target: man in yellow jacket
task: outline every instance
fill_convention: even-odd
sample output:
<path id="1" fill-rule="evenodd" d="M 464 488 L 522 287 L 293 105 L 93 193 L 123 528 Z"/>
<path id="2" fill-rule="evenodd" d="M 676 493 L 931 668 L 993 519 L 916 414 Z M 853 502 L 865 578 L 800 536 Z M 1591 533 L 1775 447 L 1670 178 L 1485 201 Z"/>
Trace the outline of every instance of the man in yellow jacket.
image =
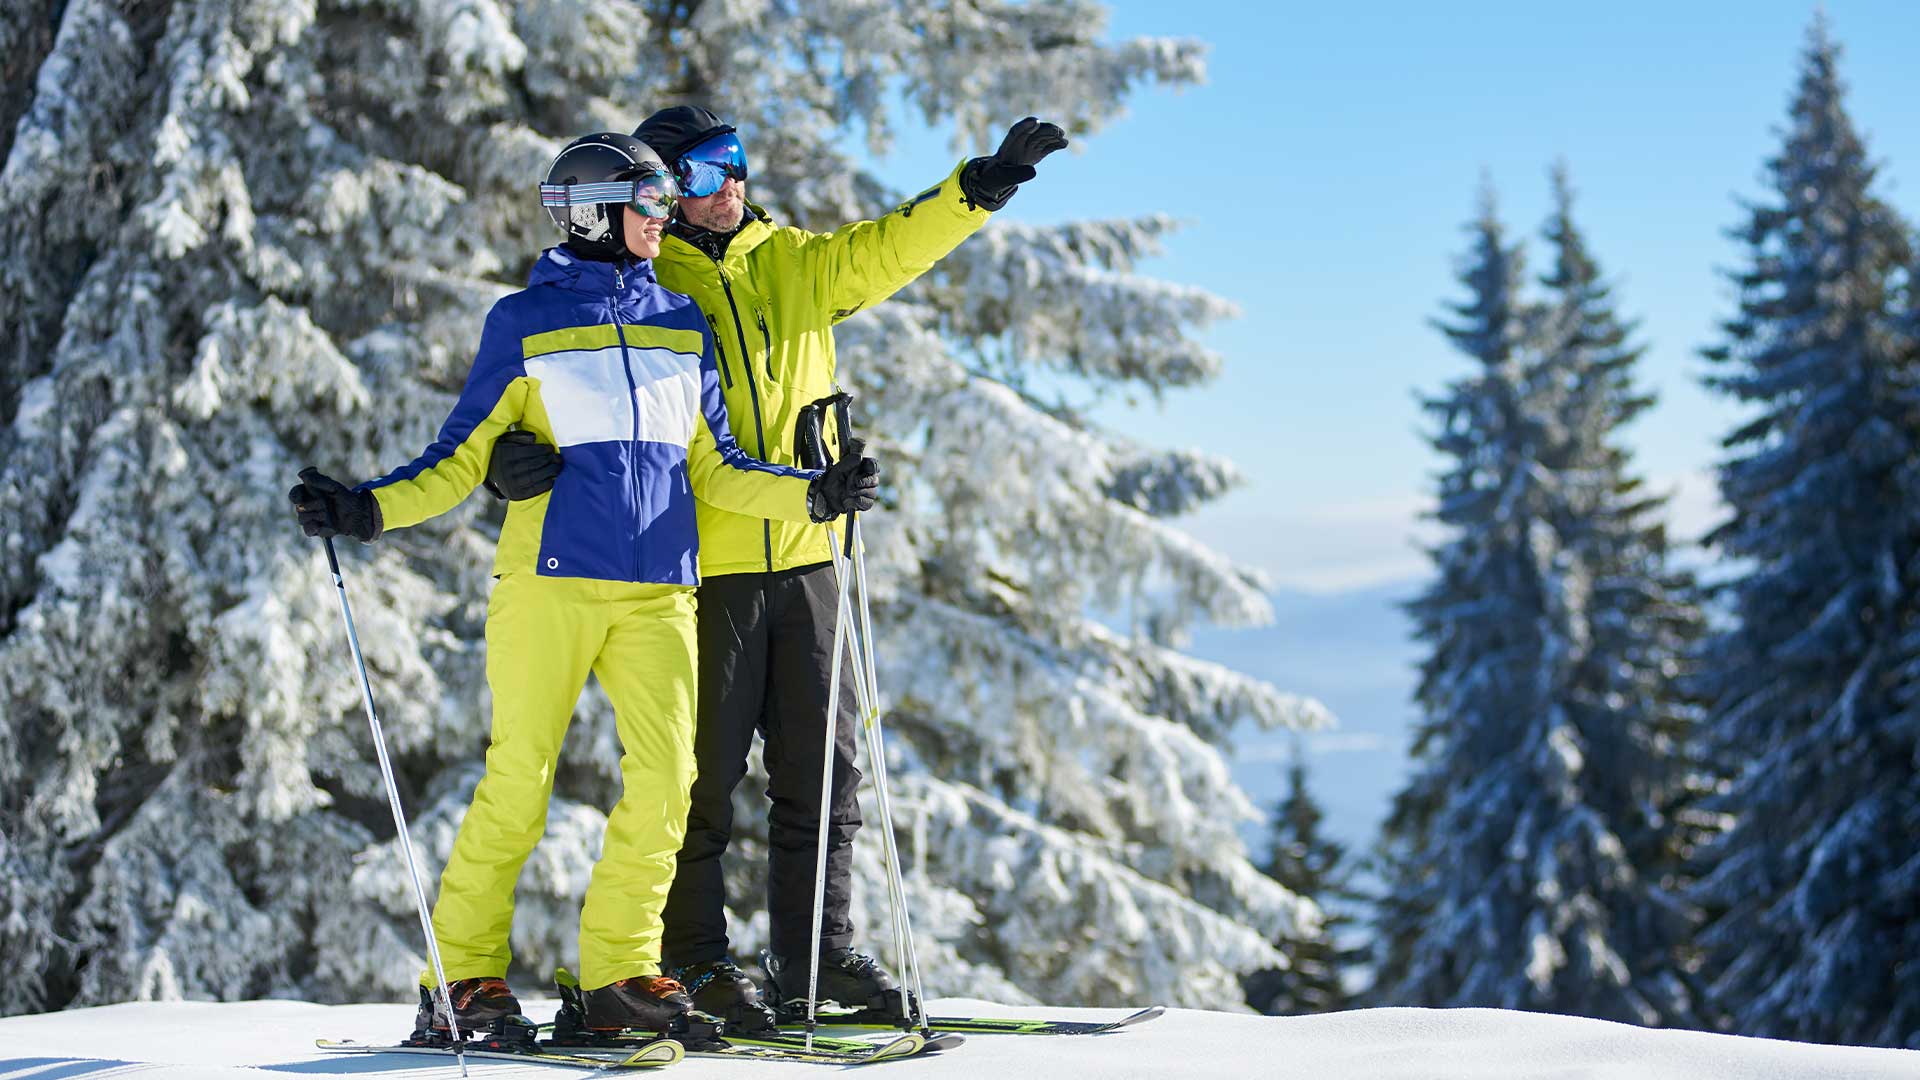
<path id="1" fill-rule="evenodd" d="M 692 994 L 696 1007 L 725 1017 L 736 1031 L 769 1027 L 775 1019 L 753 983 L 730 959 L 721 860 L 732 834 L 732 792 L 744 774 L 753 733 L 761 731 L 769 780 L 768 973 L 783 998 L 805 996 L 830 658 L 837 591 L 825 527 L 749 514 L 698 501 L 701 581 L 698 596 L 699 681 L 695 751 L 697 766 L 685 839 L 665 911 L 664 961 Z M 662 286 L 690 295 L 705 313 L 716 351 L 726 411 L 745 451 L 775 465 L 796 466 L 795 429 L 799 409 L 836 389 L 833 323 L 900 290 L 972 234 L 1035 173 L 1034 164 L 1067 143 L 1059 127 L 1029 117 L 1013 126 L 997 153 L 963 162 L 947 177 L 882 217 L 819 234 L 779 224 L 746 198 L 747 157 L 735 129 L 702 107 L 676 106 L 653 113 L 634 133 L 672 166 L 682 193 L 654 266 Z M 821 940 L 820 998 L 851 1006 L 898 1010 L 897 982 L 872 957 L 853 951 L 850 903 L 851 840 L 859 826 L 853 702 L 843 692 L 830 799 L 826 907 Z M 544 488 L 515 480 L 551 472 L 545 447 L 501 445 L 490 475 L 510 498 L 534 497 Z"/>

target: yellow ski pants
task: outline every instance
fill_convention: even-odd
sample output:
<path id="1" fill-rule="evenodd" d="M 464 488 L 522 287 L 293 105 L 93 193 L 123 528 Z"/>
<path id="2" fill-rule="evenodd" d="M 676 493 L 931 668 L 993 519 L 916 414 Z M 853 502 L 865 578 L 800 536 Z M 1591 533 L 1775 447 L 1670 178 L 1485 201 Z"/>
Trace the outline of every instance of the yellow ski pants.
<path id="1" fill-rule="evenodd" d="M 491 736 L 483 778 L 462 821 L 433 912 L 433 924 L 448 980 L 507 975 L 514 888 L 524 862 L 543 834 L 561 743 L 590 670 L 613 704 L 621 747 L 622 797 L 609 815 L 602 852 L 585 893 L 579 936 L 580 985 L 590 990 L 629 977 L 659 973 L 661 918 L 683 839 L 694 772 L 693 740 L 696 697 L 696 601 L 693 587 L 512 574 L 499 578 L 489 599 L 487 623 L 487 674 L 493 700 Z M 430 970 L 421 985 L 436 983 Z"/>

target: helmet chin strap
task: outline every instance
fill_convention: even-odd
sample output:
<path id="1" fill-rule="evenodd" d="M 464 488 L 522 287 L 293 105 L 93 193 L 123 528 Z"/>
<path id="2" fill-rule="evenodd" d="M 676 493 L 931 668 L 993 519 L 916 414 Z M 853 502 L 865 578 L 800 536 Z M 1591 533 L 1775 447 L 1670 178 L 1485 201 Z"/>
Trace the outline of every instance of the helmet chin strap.
<path id="1" fill-rule="evenodd" d="M 611 227 L 610 238 L 611 246 L 617 250 L 620 258 L 639 258 L 628 248 L 625 231 L 625 219 L 629 208 L 620 204 L 607 204 L 606 209 Z"/>

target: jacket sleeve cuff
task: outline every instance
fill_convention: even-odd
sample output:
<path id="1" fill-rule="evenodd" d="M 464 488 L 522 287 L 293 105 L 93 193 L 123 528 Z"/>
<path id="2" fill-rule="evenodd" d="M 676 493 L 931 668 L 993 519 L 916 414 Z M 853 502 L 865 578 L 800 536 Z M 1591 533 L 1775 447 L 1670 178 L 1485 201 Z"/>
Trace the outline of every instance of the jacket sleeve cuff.
<path id="1" fill-rule="evenodd" d="M 382 496 L 392 489 L 386 486 L 373 488 L 368 492 L 372 497 L 372 517 L 375 529 L 376 538 L 385 531 L 391 518 L 390 508 L 383 505 Z"/>
<path id="2" fill-rule="evenodd" d="M 967 161 L 960 171 L 958 184 L 970 210 L 976 208 L 992 212 L 1002 209 L 1018 190 L 1018 184 L 1011 184 L 996 188 L 983 186 L 981 175 L 988 158 L 978 157 Z"/>

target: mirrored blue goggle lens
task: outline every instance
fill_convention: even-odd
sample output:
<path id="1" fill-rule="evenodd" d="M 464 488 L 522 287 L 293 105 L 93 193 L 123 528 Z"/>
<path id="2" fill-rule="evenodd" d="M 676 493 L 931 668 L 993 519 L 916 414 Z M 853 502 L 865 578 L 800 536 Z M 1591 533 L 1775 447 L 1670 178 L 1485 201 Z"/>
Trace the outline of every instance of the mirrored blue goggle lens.
<path id="1" fill-rule="evenodd" d="M 681 155 L 675 166 L 682 193 L 689 197 L 703 197 L 717 193 L 729 177 L 745 182 L 749 175 L 744 149 L 734 133 L 726 132 L 709 139 Z"/>

